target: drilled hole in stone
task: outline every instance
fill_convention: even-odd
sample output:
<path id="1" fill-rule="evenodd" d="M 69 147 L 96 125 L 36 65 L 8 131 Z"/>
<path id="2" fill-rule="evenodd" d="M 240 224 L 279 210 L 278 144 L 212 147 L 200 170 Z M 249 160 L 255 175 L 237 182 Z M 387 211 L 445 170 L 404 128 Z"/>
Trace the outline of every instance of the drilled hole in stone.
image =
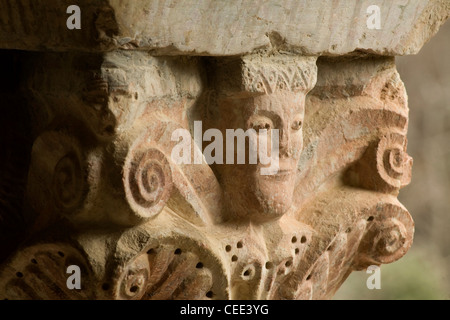
<path id="1" fill-rule="evenodd" d="M 226 251 L 229 252 L 230 252 L 232 248 L 231 247 L 230 245 L 227 245 L 225 248 Z"/>
<path id="2" fill-rule="evenodd" d="M 307 276 L 306 280 L 310 280 L 312 277 L 311 273 L 310 275 Z"/>
<path id="3" fill-rule="evenodd" d="M 147 252 L 147 254 L 154 254 L 155 252 L 156 251 L 152 248 L 153 249 L 149 249 Z"/>
<path id="4" fill-rule="evenodd" d="M 297 238 L 295 235 L 294 237 L 292 237 L 291 241 L 293 242 L 291 243 L 296 243 L 297 242 Z"/>
<path id="5" fill-rule="evenodd" d="M 273 267 L 273 263 L 271 262 L 266 262 L 265 267 L 267 269 L 271 269 Z"/>
<path id="6" fill-rule="evenodd" d="M 295 254 L 298 255 L 300 250 L 297 248 L 295 250 Z"/>
<path id="7" fill-rule="evenodd" d="M 23 273 L 19 272 L 17 272 L 16 275 L 17 277 L 22 278 L 23 277 Z"/>
<path id="8" fill-rule="evenodd" d="M 291 260 L 287 260 L 289 261 L 286 261 L 285 265 L 286 267 L 290 267 L 292 265 L 292 261 Z"/>
<path id="9" fill-rule="evenodd" d="M 130 288 L 130 292 L 133 293 L 137 292 L 139 288 L 139 287 L 135 285 Z"/>
<path id="10" fill-rule="evenodd" d="M 306 243 L 307 239 L 306 236 L 302 236 L 301 239 L 301 243 Z"/>
<path id="11" fill-rule="evenodd" d="M 102 289 L 105 291 L 109 290 L 110 287 L 108 283 L 104 283 L 102 286 Z"/>
<path id="12" fill-rule="evenodd" d="M 233 255 L 231 259 L 234 263 L 235 262 L 238 260 L 238 257 L 235 255 Z"/>
<path id="13" fill-rule="evenodd" d="M 197 262 L 196 268 L 199 269 L 203 268 L 203 264 L 204 263 L 200 262 L 198 264 Z"/>
<path id="14" fill-rule="evenodd" d="M 371 216 L 366 220 L 369 222 L 373 221 L 375 219 L 373 218 L 375 217 Z"/>
<path id="15" fill-rule="evenodd" d="M 208 291 L 206 294 L 206 297 L 211 298 L 214 296 L 213 292 L 212 291 Z"/>
<path id="16" fill-rule="evenodd" d="M 246 276 L 250 276 L 252 272 L 250 269 L 248 269 L 244 271 L 243 275 Z"/>
<path id="17" fill-rule="evenodd" d="M 31 261 L 33 264 L 37 264 L 38 263 L 36 259 L 31 259 Z"/>
<path id="18" fill-rule="evenodd" d="M 113 134 L 114 132 L 114 126 L 108 126 L 106 127 L 105 127 L 104 131 L 108 134 Z"/>
<path id="19" fill-rule="evenodd" d="M 238 247 L 236 248 L 242 248 L 243 246 L 242 242 L 240 241 L 239 241 L 236 246 Z"/>
<path id="20" fill-rule="evenodd" d="M 180 255 L 182 252 L 183 251 L 179 248 L 177 248 L 174 252 L 175 255 Z"/>
<path id="21" fill-rule="evenodd" d="M 63 252 L 59 251 L 58 250 L 58 254 L 60 257 L 64 257 L 65 256 Z"/>

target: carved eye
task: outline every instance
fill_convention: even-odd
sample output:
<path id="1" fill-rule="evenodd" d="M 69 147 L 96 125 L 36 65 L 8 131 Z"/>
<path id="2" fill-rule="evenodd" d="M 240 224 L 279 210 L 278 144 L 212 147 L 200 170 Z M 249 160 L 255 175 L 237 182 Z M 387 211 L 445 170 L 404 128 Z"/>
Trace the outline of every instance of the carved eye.
<path id="1" fill-rule="evenodd" d="M 293 122 L 291 128 L 294 130 L 300 130 L 302 127 L 302 120 L 296 120 L 294 121 Z"/>
<path id="2" fill-rule="evenodd" d="M 273 125 L 271 120 L 267 118 L 263 117 L 260 118 L 254 119 L 250 122 L 250 123 L 249 127 L 253 129 L 258 133 L 260 129 L 261 130 L 264 129 L 269 130 L 273 128 Z"/>

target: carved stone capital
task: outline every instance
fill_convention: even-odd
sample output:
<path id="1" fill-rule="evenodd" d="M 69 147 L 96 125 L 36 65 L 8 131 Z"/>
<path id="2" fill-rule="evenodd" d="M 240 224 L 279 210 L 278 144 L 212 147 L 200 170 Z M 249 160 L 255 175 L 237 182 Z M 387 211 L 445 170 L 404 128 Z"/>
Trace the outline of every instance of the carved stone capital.
<path id="1" fill-rule="evenodd" d="M 406 152 L 407 107 L 404 89 L 391 58 L 349 61 L 341 60 L 320 60 L 316 67 L 316 59 L 285 55 L 209 59 L 189 58 L 154 58 L 140 52 L 126 53 L 115 52 L 102 55 L 68 54 L 42 55 L 35 58 L 28 85 L 36 119 L 36 137 L 32 151 L 26 199 L 35 218 L 34 233 L 49 228 L 49 235 L 61 219 L 72 232 L 60 236 L 60 244 L 35 245 L 32 240 L 21 253 L 13 256 L 2 273 L 3 286 L 17 285 L 17 289 L 5 289 L 5 298 L 43 297 L 35 284 L 40 274 L 32 264 L 52 263 L 34 252 L 45 250 L 48 257 L 55 255 L 49 248 L 55 245 L 56 256 L 66 246 L 84 256 L 83 267 L 89 275 L 88 291 L 67 293 L 62 280 L 53 283 L 72 298 L 140 299 L 321 299 L 331 297 L 350 272 L 370 265 L 391 262 L 401 257 L 411 245 L 413 224 L 409 214 L 394 197 L 398 189 L 409 182 L 411 161 Z M 192 132 L 190 155 L 205 149 L 205 142 L 198 143 L 192 128 L 195 121 L 203 121 L 203 132 L 216 127 L 226 138 L 228 129 L 280 130 L 279 169 L 274 175 L 263 176 L 260 171 L 266 166 L 257 163 L 205 163 L 177 164 L 170 155 L 178 142 L 171 137 L 178 128 Z M 89 68 L 73 70 L 80 61 L 87 61 Z M 239 148 L 228 149 L 225 144 L 222 151 L 236 156 Z M 349 74 L 341 71 L 350 69 L 359 76 L 348 81 Z M 45 74 L 38 71 L 43 63 L 52 65 Z M 70 74 L 65 84 L 59 83 L 60 74 Z M 59 293 L 51 291 L 41 293 L 55 298 Z M 68 261 L 52 267 L 61 269 Z"/>
<path id="2" fill-rule="evenodd" d="M 306 1 L 294 9 L 289 23 L 271 1 L 273 26 L 256 22 L 245 4 L 243 14 L 256 28 L 245 25 L 243 35 L 217 38 L 205 44 L 199 28 L 210 38 L 216 34 L 204 26 L 216 20 L 231 28 L 238 14 L 222 15 L 206 0 L 191 5 L 210 8 L 211 15 L 199 14 L 195 27 L 188 27 L 182 37 L 173 18 L 188 9 L 180 2 L 167 7 L 173 27 L 166 33 L 162 17 L 150 27 L 143 17 L 154 17 L 157 2 L 166 7 L 166 1 L 145 1 L 135 7 L 111 0 L 85 4 L 85 29 L 63 46 L 59 38 L 43 38 L 48 22 L 26 36 L 30 49 L 43 52 L 24 53 L 20 87 L 29 117 L 32 143 L 22 213 L 27 223 L 26 236 L 0 265 L 0 299 L 330 299 L 352 271 L 395 261 L 405 255 L 412 243 L 415 226 L 408 211 L 396 198 L 400 189 L 411 181 L 412 158 L 407 154 L 408 105 L 406 92 L 395 66 L 393 55 L 417 51 L 424 39 L 411 40 L 425 16 L 440 24 L 445 16 L 437 9 L 449 7 L 441 1 L 421 5 L 416 0 L 406 5 L 418 17 L 404 13 L 409 28 L 399 28 L 399 37 L 372 35 L 356 41 L 352 32 L 337 46 L 323 30 L 347 30 L 327 8 L 329 20 L 320 30 L 310 29 L 319 20 L 316 2 Z M 8 27 L 0 24 L 0 39 L 5 39 L 4 48 L 24 49 L 18 40 L 35 20 L 24 17 Z M 67 287 L 67 267 L 75 265 L 81 269 L 81 289 L 72 290 Z M 17 4 L 9 0 L 0 5 L 0 22 L 4 21 L 3 8 L 16 12 Z M 336 1 L 336 8 L 347 15 L 347 3 Z M 391 31 L 397 11 L 393 12 L 385 28 Z M 308 12 L 309 23 L 297 24 L 303 12 Z M 35 2 L 21 0 L 27 14 Z M 37 16 L 42 15 L 42 1 L 36 1 Z M 423 34 L 430 35 L 438 29 L 427 26 Z M 356 15 L 359 2 L 350 1 Z M 358 23 L 355 35 L 362 30 Z"/>

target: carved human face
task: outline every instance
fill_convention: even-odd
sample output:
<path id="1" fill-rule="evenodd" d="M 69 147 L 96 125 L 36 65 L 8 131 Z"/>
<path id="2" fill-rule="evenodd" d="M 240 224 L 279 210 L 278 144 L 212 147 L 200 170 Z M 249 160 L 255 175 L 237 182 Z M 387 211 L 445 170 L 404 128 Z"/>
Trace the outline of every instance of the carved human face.
<path id="1" fill-rule="evenodd" d="M 243 98 L 228 98 L 219 102 L 224 117 L 220 119 L 226 127 L 235 129 L 240 128 L 245 131 L 251 128 L 257 132 L 248 138 L 257 146 L 262 129 L 267 129 L 267 148 L 271 151 L 272 136 L 277 132 L 273 130 L 278 129 L 279 145 L 279 151 L 277 156 L 276 151 L 271 154 L 272 164 L 262 164 L 258 153 L 258 164 L 227 164 L 216 167 L 220 173 L 226 199 L 233 214 L 241 219 L 247 219 L 253 222 L 263 222 L 279 218 L 291 207 L 293 196 L 297 166 L 303 144 L 302 128 L 304 116 L 304 110 L 305 94 L 284 91 L 279 91 L 274 94 Z M 278 169 L 272 174 L 266 175 L 262 174 L 262 169 L 270 167 L 278 159 Z M 246 147 L 246 151 L 249 152 L 250 142 Z"/>

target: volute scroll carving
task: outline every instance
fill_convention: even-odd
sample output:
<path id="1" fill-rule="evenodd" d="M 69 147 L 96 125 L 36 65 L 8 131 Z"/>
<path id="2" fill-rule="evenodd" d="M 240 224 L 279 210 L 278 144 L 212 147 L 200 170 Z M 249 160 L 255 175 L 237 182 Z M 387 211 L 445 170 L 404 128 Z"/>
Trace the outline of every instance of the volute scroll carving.
<path id="1" fill-rule="evenodd" d="M 144 218 L 150 218 L 156 215 L 163 209 L 171 194 L 173 184 L 172 179 L 171 167 L 164 153 L 152 145 L 144 149 L 144 148 L 132 151 L 125 163 L 124 178 L 126 196 L 130 204 L 134 211 Z"/>
<path id="2" fill-rule="evenodd" d="M 370 225 L 368 228 L 359 248 L 360 253 L 356 263 L 358 269 L 366 267 L 372 264 L 378 265 L 382 264 L 391 263 L 401 258 L 408 250 L 412 244 L 412 240 L 414 231 L 414 224 L 410 215 L 400 203 L 388 203 L 379 204 L 374 208 L 373 212 L 383 212 L 383 215 L 373 215 L 369 216 Z"/>
<path id="3" fill-rule="evenodd" d="M 399 189 L 409 184 L 411 179 L 412 167 L 413 160 L 406 152 L 406 139 L 404 135 L 395 132 L 391 132 L 383 135 L 371 143 L 368 147 L 365 153 L 359 161 L 351 170 L 352 179 L 354 184 L 361 187 L 387 193 L 398 192 Z"/>
<path id="4" fill-rule="evenodd" d="M 44 132 L 38 137 L 34 143 L 32 151 L 30 169 L 28 179 L 28 188 L 27 193 L 34 195 L 30 199 L 30 205 L 38 214 L 36 218 L 44 224 L 61 215 L 69 218 L 73 218 L 82 210 L 85 205 L 85 201 L 89 191 L 87 168 L 87 157 L 78 139 L 73 136 L 62 131 L 53 130 Z M 50 194 L 52 201 L 47 201 Z M 46 211 L 46 214 L 39 214 Z"/>
<path id="5" fill-rule="evenodd" d="M 377 148 L 377 170 L 381 178 L 392 188 L 400 188 L 409 184 L 411 179 L 412 162 L 412 158 L 406 154 L 406 140 L 404 136 L 397 134 L 390 134 L 383 137 L 379 142 Z"/>

